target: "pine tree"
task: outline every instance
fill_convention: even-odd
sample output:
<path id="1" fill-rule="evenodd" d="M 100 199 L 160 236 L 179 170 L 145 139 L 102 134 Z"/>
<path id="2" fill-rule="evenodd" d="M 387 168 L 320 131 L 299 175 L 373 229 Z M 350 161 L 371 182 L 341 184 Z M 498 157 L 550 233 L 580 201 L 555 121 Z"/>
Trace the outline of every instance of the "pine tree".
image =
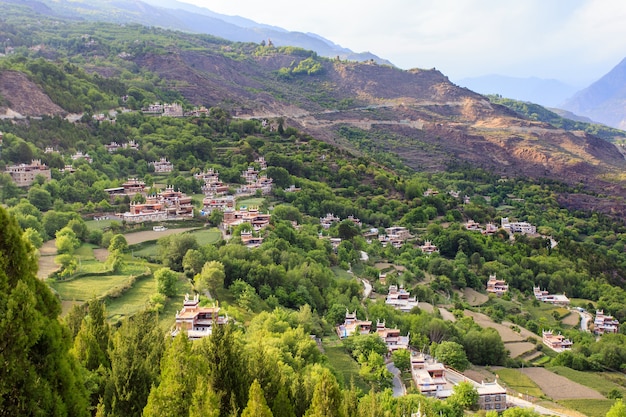
<path id="1" fill-rule="evenodd" d="M 310 406 L 306 413 L 306 417 L 343 417 L 343 414 L 341 410 L 341 402 L 342 398 L 339 386 L 335 378 L 329 370 L 325 369 L 321 375 L 319 380 L 315 387 L 312 401 Z"/>
<path id="2" fill-rule="evenodd" d="M 240 410 L 246 405 L 247 397 L 248 377 L 242 353 L 242 345 L 236 336 L 233 324 L 228 324 L 221 326 L 214 326 L 213 333 L 208 337 L 202 339 L 200 349 L 209 367 L 209 381 L 214 390 L 221 398 L 221 415 L 229 415 L 235 408 Z"/>
<path id="3" fill-rule="evenodd" d="M 94 371 L 100 367 L 110 368 L 110 361 L 108 355 L 108 347 L 110 335 L 110 328 L 107 321 L 105 307 L 103 303 L 93 298 L 88 305 L 88 316 L 84 318 L 83 322 L 74 342 L 73 353 L 88 370 Z"/>
<path id="4" fill-rule="evenodd" d="M 272 412 L 267 404 L 264 394 L 263 390 L 259 382 L 255 379 L 250 388 L 249 393 L 249 397 L 248 402 L 246 408 L 242 411 L 241 417 L 273 417 Z"/>
<path id="5" fill-rule="evenodd" d="M 219 417 L 220 413 L 220 404 L 221 406 L 220 398 L 211 387 L 205 376 L 200 376 L 197 381 L 195 390 L 193 394 L 192 401 L 189 410 L 189 417 Z"/>
<path id="6" fill-rule="evenodd" d="M 0 366 L 0 416 L 34 415 L 75 416 L 89 416 L 88 395 L 80 378 L 80 366 L 69 353 L 71 342 L 71 333 L 58 319 L 61 310 L 59 302 L 46 285 L 36 277 L 37 263 L 32 246 L 23 239 L 22 232 L 15 219 L 9 216 L 5 209 L 0 208 L 0 363 L 9 365 Z"/>
<path id="7" fill-rule="evenodd" d="M 192 399 L 198 374 L 206 374 L 201 371 L 197 361 L 192 353 L 191 344 L 185 333 L 180 333 L 172 342 L 167 349 L 161 362 L 161 380 L 159 385 L 152 388 L 145 408 L 143 412 L 144 417 L 159 416 L 168 417 L 166 416 L 177 417 L 189 414 L 190 399 Z"/>
<path id="8" fill-rule="evenodd" d="M 108 415 L 124 417 L 139 417 L 146 405 L 151 387 L 158 381 L 160 360 L 164 346 L 164 339 L 155 317 L 149 311 L 143 311 L 124 321 L 112 338 L 112 348 L 109 353 L 111 361 L 111 370 L 104 397 L 105 410 Z"/>
<path id="9" fill-rule="evenodd" d="M 295 417 L 295 414 L 293 406 L 288 396 L 287 389 L 283 386 L 281 386 L 276 397 L 274 399 L 272 410 L 274 417 Z"/>

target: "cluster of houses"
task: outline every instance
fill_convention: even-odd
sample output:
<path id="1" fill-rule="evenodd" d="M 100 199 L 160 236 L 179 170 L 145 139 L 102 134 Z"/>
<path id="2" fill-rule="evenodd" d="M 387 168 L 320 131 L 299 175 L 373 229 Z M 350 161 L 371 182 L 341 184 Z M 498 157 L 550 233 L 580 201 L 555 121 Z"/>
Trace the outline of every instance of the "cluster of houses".
<path id="1" fill-rule="evenodd" d="M 409 292 L 402 287 L 403 286 L 398 287 L 397 285 L 390 285 L 389 288 L 385 303 L 390 306 L 398 310 L 405 312 L 410 312 L 413 308 L 418 306 L 418 301 L 416 296 L 411 297 Z"/>
<path id="2" fill-rule="evenodd" d="M 175 191 L 172 187 L 167 187 L 164 191 L 160 192 L 155 195 L 147 196 L 145 202 L 141 203 L 135 202 L 131 202 L 129 211 L 119 215 L 122 219 L 129 223 L 136 223 L 158 221 L 164 221 L 188 218 L 193 218 L 193 209 L 192 198 L 179 191 Z"/>
<path id="3" fill-rule="evenodd" d="M 162 103 L 156 102 L 141 109 L 142 114 L 165 117 L 197 117 L 209 114 L 209 110 L 205 106 L 194 107 L 191 111 L 184 112 L 181 104 L 177 103 Z"/>
<path id="4" fill-rule="evenodd" d="M 133 140 L 129 141 L 130 142 L 120 144 L 114 141 L 113 141 L 106 145 L 104 145 L 106 150 L 110 153 L 113 153 L 118 151 L 122 149 L 129 149 L 136 150 L 140 149 L 138 143 Z"/>
<path id="5" fill-rule="evenodd" d="M 344 323 L 337 326 L 336 331 L 338 336 L 342 339 L 349 337 L 355 334 L 365 335 L 371 333 L 372 327 L 372 322 L 368 320 L 360 320 L 357 318 L 356 311 L 352 313 L 346 311 Z M 382 322 L 377 320 L 375 332 L 386 344 L 389 353 L 399 349 L 409 349 L 409 336 L 401 336 L 399 329 L 395 329 L 387 328 L 384 321 Z"/>
<path id="6" fill-rule="evenodd" d="M 39 175 L 46 179 L 48 182 L 51 178 L 51 172 L 49 167 L 38 160 L 32 160 L 30 164 L 21 164 L 6 166 L 5 172 L 9 174 L 18 187 L 26 187 L 32 184 Z"/>
<path id="7" fill-rule="evenodd" d="M 538 286 L 533 288 L 535 298 L 540 301 L 556 305 L 565 306 L 570 304 L 570 300 L 566 295 L 562 294 L 549 294 L 549 292 L 545 290 L 541 290 Z"/>
<path id="8" fill-rule="evenodd" d="M 516 233 L 533 235 L 536 234 L 536 226 L 533 225 L 527 222 L 510 222 L 507 216 L 506 217 L 501 218 L 501 227 L 506 230 L 510 234 Z"/>
<path id="9" fill-rule="evenodd" d="M 603 310 L 596 310 L 596 315 L 594 321 L 594 333 L 598 335 L 617 333 L 619 332 L 619 321 L 610 315 L 605 315 Z"/>
<path id="10" fill-rule="evenodd" d="M 543 344 L 547 346 L 556 352 L 562 352 L 566 350 L 570 350 L 573 344 L 573 342 L 560 334 L 554 334 L 552 330 L 543 330 L 542 333 L 542 340 Z"/>
<path id="11" fill-rule="evenodd" d="M 464 225 L 465 229 L 469 231 L 477 231 L 483 234 L 488 235 L 492 235 L 497 232 L 498 228 L 495 224 L 491 223 L 487 223 L 484 228 L 478 223 L 471 219 L 469 219 Z"/>
<path id="12" fill-rule="evenodd" d="M 184 115 L 182 105 L 178 103 L 166 103 L 162 104 L 157 102 L 149 105 L 141 109 L 141 113 L 148 115 L 160 116 L 169 117 L 183 117 Z"/>
<path id="13" fill-rule="evenodd" d="M 489 276 L 489 278 L 487 282 L 486 291 L 491 294 L 494 294 L 499 297 L 503 295 L 508 291 L 509 287 L 505 280 L 497 279 L 496 274 L 494 274 Z"/>
<path id="14" fill-rule="evenodd" d="M 480 410 L 493 411 L 502 411 L 507 408 L 506 389 L 495 382 L 484 383 L 484 382 L 478 383 L 455 371 L 446 367 L 441 363 L 430 357 L 420 352 L 413 352 L 410 361 L 412 378 L 416 386 L 423 395 L 440 399 L 445 399 L 449 397 L 453 394 L 453 387 L 461 382 L 468 382 L 472 384 L 476 390 L 479 396 L 478 405 Z"/>
<path id="15" fill-rule="evenodd" d="M 174 329 L 170 334 L 174 337 L 181 332 L 186 331 L 188 339 L 200 339 L 212 334 L 213 326 L 226 324 L 229 320 L 228 316 L 223 316 L 219 314 L 220 308 L 216 305 L 209 307 L 200 306 L 199 297 L 197 294 L 191 299 L 188 294 L 186 294 L 182 309 L 176 313 L 175 325 Z"/>
<path id="16" fill-rule="evenodd" d="M 243 171 L 241 176 L 246 180 L 246 184 L 237 188 L 236 194 L 240 196 L 244 196 L 255 195 L 259 189 L 262 195 L 266 195 L 271 192 L 273 185 L 273 180 L 266 175 L 261 173 L 252 166 L 249 166 L 247 170 Z"/>
<path id="17" fill-rule="evenodd" d="M 148 164 L 154 167 L 154 172 L 159 173 L 168 173 L 173 171 L 173 164 L 164 157 L 161 157 L 159 161 L 153 161 Z"/>

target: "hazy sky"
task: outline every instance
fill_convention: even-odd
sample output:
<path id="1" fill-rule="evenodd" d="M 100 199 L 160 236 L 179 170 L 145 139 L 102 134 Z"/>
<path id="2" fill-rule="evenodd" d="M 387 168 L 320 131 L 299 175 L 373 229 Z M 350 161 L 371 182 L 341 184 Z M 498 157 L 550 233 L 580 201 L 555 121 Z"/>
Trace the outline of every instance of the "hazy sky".
<path id="1" fill-rule="evenodd" d="M 383 1 L 357 0 L 182 0 L 223 14 L 243 16 L 259 23 L 275 25 L 291 31 L 313 32 L 356 52 L 370 51 L 404 69 L 435 67 L 454 80 L 466 77 L 493 74 L 527 77 L 555 78 L 582 86 L 598 79 L 626 57 L 626 0 L 387 0 Z"/>

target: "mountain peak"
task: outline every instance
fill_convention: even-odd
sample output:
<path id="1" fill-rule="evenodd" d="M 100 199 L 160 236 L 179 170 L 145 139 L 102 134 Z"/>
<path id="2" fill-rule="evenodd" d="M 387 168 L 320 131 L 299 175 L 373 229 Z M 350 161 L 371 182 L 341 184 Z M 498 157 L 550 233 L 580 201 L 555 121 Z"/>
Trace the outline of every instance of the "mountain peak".
<path id="1" fill-rule="evenodd" d="M 588 87 L 578 92 L 569 100 L 564 103 L 561 107 L 576 114 L 588 117 L 592 119 L 610 126 L 622 129 L 626 129 L 626 107 L 624 104 L 626 101 L 626 58 L 625 58 L 605 75 Z"/>

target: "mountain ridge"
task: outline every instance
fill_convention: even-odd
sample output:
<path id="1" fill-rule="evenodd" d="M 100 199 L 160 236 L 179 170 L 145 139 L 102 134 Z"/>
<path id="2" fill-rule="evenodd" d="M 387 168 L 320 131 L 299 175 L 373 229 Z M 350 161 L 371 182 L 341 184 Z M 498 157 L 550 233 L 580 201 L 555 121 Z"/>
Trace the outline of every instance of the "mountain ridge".
<path id="1" fill-rule="evenodd" d="M 392 63 L 369 52 L 358 53 L 335 44 L 319 35 L 312 36 L 301 32 L 293 32 L 274 26 L 261 24 L 239 16 L 228 16 L 213 12 L 208 9 L 172 0 L 146 2 L 138 0 L 129 2 L 110 0 L 94 0 L 87 2 L 60 0 L 31 0 L 26 3 L 16 2 L 32 7 L 45 6 L 59 16 L 76 19 L 117 23 L 136 23 L 151 27 L 152 26 L 187 32 L 208 34 L 236 42 L 253 42 L 270 41 L 277 46 L 293 46 L 315 51 L 322 56 L 362 61 L 373 60 L 381 64 L 392 65 Z"/>
<path id="2" fill-rule="evenodd" d="M 311 51 L 246 43 L 232 43 L 208 37 L 155 29 L 149 31 L 139 26 L 97 25 L 81 22 L 53 26 L 57 39 L 66 39 L 66 44 L 44 45 L 29 54 L 63 57 L 78 53 L 80 66 L 90 74 L 99 74 L 98 83 L 113 83 L 125 71 L 128 78 L 150 73 L 150 83 L 156 83 L 161 91 L 170 90 L 180 95 L 188 104 L 222 108 L 238 118 L 283 119 L 285 124 L 352 152 L 393 154 L 414 171 L 444 170 L 449 164 L 464 162 L 507 176 L 523 176 L 554 179 L 573 186 L 583 185 L 593 192 L 611 197 L 605 210 L 626 214 L 621 198 L 626 197 L 626 190 L 620 179 L 626 165 L 623 155 L 613 144 L 580 131 L 569 131 L 524 117 L 503 106 L 491 103 L 486 97 L 454 84 L 440 71 L 423 69 L 403 70 L 391 66 L 323 58 Z M 45 61 L 35 62 L 30 66 L 40 69 Z M 59 61 L 59 71 L 67 71 L 67 65 Z M 46 23 L 42 18 L 38 31 L 43 31 Z M 574 207 L 577 203 L 574 196 L 567 200 Z M 0 91 L 0 95 L 7 97 L 7 91 Z M 129 88 L 120 83 L 118 89 Z M 142 93 L 144 105 L 149 103 Z M 34 33 L 38 39 L 44 35 Z"/>
<path id="3" fill-rule="evenodd" d="M 626 58 L 625 58 L 606 74 L 588 87 L 578 92 L 569 100 L 559 106 L 565 110 L 570 111 L 578 115 L 585 116 L 610 126 L 622 129 L 626 129 Z"/>

